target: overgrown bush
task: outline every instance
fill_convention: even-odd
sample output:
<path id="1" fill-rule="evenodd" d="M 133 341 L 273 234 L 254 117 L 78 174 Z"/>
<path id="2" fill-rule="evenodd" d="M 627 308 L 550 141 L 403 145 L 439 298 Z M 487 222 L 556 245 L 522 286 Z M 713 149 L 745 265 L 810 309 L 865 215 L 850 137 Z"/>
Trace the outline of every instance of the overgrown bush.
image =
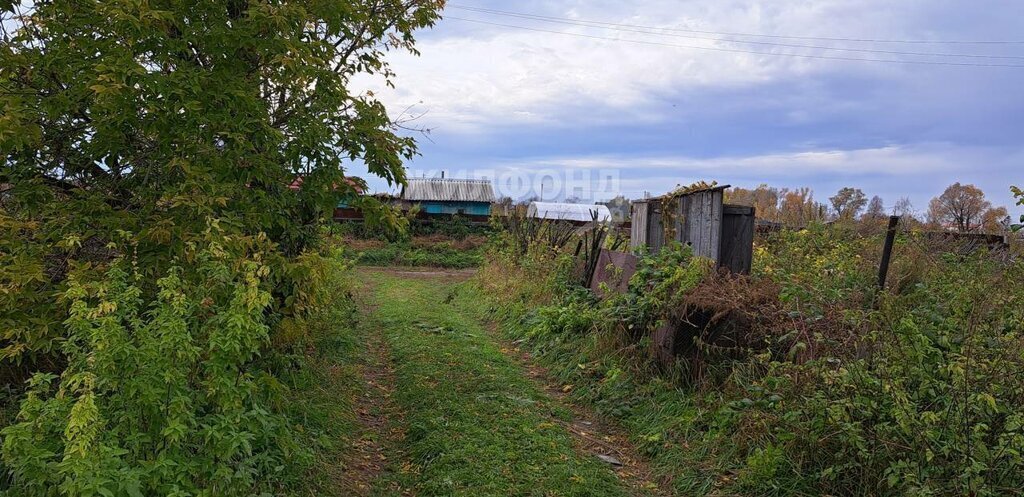
<path id="1" fill-rule="evenodd" d="M 698 269 L 685 250 L 671 249 L 644 259 L 626 294 L 600 300 L 582 295 L 566 281 L 538 276 L 563 271 L 568 256 L 530 251 L 514 260 L 508 250 L 491 250 L 478 284 L 493 298 L 495 314 L 514 337 L 526 341 L 578 397 L 624 424 L 678 493 L 691 495 L 1010 495 L 1023 487 L 1024 413 L 1024 288 L 1024 263 L 978 251 L 970 254 L 935 250 L 912 233 L 901 234 L 893 266 L 896 280 L 883 295 L 874 287 L 882 233 L 850 226 L 815 226 L 805 231 L 778 233 L 756 249 L 754 275 L 740 278 Z M 688 340 L 672 369 L 656 368 L 648 346 L 653 330 L 673 325 L 676 339 Z M 500 282 L 485 277 L 498 272 L 505 276 Z"/>
<path id="2" fill-rule="evenodd" d="M 277 494 L 302 482 L 314 447 L 323 444 L 312 436 L 330 427 L 314 426 L 295 432 L 296 423 L 309 424 L 309 414 L 288 401 L 289 389 L 304 387 L 309 368 L 308 347 L 321 346 L 354 318 L 351 298 L 340 274 L 345 268 L 339 258 L 307 253 L 294 261 L 278 260 L 262 249 L 260 240 L 212 236 L 208 243 L 189 254 L 157 280 L 158 294 L 148 295 L 134 260 L 120 258 L 99 274 L 71 272 L 69 288 L 58 302 L 69 307 L 62 349 L 68 363 L 62 374 L 35 373 L 15 424 L 3 430 L 3 458 L 12 478 L 7 482 L 11 495 L 50 495 L 59 488 L 61 495 L 230 495 Z M 275 305 L 269 292 L 274 264 L 285 264 L 276 271 L 288 281 L 289 298 Z"/>
<path id="3" fill-rule="evenodd" d="M 259 395 L 259 373 L 246 367 L 270 339 L 264 315 L 271 299 L 263 284 L 270 271 L 258 254 L 236 254 L 217 240 L 189 255 L 194 262 L 174 264 L 157 282 L 159 293 L 150 301 L 140 284 L 143 278 L 131 259 L 120 258 L 96 280 L 83 280 L 72 272 L 68 289 L 62 297 L 69 310 L 62 350 L 69 364 L 59 377 L 45 372 L 34 375 L 16 423 L 4 430 L 4 461 L 13 475 L 12 487 L 22 495 L 50 495 L 56 488 L 64 495 L 195 495 L 205 492 L 218 495 L 250 495 L 254 488 L 272 489 L 274 478 L 258 481 L 279 473 L 297 448 L 288 446 L 284 420 L 268 411 Z"/>
<path id="4" fill-rule="evenodd" d="M 4 430 L 0 488 L 15 496 L 257 495 L 285 493 L 305 456 L 283 411 L 281 377 L 304 366 L 295 351 L 314 342 L 307 327 L 329 285 L 319 257 L 324 224 L 339 201 L 366 185 L 345 175 L 347 165 L 355 160 L 391 184 L 405 179 L 403 161 L 415 155 L 415 140 L 398 134 L 383 105 L 370 94 L 350 91 L 349 82 L 358 75 L 394 76 L 383 57 L 388 49 L 414 50 L 414 32 L 437 21 L 442 1 L 378 2 L 357 0 L 337 2 L 75 2 L 40 0 L 30 2 L 0 2 L 6 42 L 0 46 L 0 272 L 0 374 L 4 420 L 18 404 L 15 422 Z M 405 219 L 369 196 L 351 200 L 373 221 L 396 229 L 405 226 Z"/>

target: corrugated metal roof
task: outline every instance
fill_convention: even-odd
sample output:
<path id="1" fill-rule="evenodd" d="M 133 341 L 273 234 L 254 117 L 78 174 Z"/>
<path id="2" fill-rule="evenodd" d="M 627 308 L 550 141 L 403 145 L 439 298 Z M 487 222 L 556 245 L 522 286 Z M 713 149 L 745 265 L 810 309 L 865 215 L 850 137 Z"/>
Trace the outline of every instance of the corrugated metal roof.
<path id="1" fill-rule="evenodd" d="M 410 201 L 449 201 L 472 202 L 484 202 L 491 203 L 495 201 L 494 191 L 491 182 L 487 180 L 427 178 L 409 178 L 400 198 Z"/>
<path id="2" fill-rule="evenodd" d="M 553 220 L 578 221 L 588 222 L 593 220 L 592 211 L 597 213 L 599 222 L 607 222 L 611 220 L 611 213 L 607 206 L 601 205 L 537 202 L 531 202 L 528 209 L 527 214 L 530 217 Z"/>

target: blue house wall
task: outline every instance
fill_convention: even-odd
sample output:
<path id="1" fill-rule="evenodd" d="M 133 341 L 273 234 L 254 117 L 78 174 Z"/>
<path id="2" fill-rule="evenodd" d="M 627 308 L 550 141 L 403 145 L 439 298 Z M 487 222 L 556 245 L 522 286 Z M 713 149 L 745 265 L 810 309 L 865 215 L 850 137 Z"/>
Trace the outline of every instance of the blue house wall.
<path id="1" fill-rule="evenodd" d="M 336 208 L 347 208 L 351 207 L 351 204 L 354 199 L 352 195 L 345 195 L 338 203 Z"/>
<path id="2" fill-rule="evenodd" d="M 490 208 L 491 204 L 486 202 L 470 202 L 448 201 L 424 201 L 416 203 L 421 206 L 422 212 L 429 214 L 446 214 L 453 215 L 457 214 L 486 216 L 490 215 Z"/>

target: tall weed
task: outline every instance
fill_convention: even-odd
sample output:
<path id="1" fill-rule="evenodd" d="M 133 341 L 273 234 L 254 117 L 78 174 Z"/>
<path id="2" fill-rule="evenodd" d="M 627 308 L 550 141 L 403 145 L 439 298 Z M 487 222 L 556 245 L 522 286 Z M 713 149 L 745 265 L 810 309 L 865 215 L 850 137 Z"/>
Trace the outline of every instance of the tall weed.
<path id="1" fill-rule="evenodd" d="M 61 349 L 69 364 L 59 376 L 45 372 L 34 375 L 15 424 L 3 430 L 3 458 L 13 478 L 8 494 L 30 496 L 157 495 L 236 496 L 274 492 L 284 481 L 290 458 L 304 455 L 289 433 L 286 419 L 270 410 L 263 386 L 268 376 L 252 365 L 269 343 L 270 328 L 265 319 L 272 299 L 265 286 L 270 270 L 261 252 L 236 251 L 229 240 L 214 238 L 168 269 L 156 282 L 156 295 L 147 295 L 145 281 L 130 258 L 117 259 L 96 279 L 87 279 L 72 271 L 62 300 L 69 307 Z"/>
<path id="2" fill-rule="evenodd" d="M 491 250 L 480 284 L 509 333 L 533 347 L 561 381 L 574 385 L 573 394 L 624 425 L 680 493 L 699 495 L 1014 495 L 1024 488 L 1024 354 L 1024 264 L 984 253 L 943 252 L 918 242 L 916 233 L 901 234 L 894 263 L 895 283 L 880 295 L 874 284 L 882 234 L 854 227 L 815 226 L 805 231 L 779 233 L 757 247 L 754 275 L 746 280 L 698 270 L 684 252 L 670 250 L 642 262 L 628 293 L 600 301 L 551 276 L 566 264 L 562 256 L 541 251 L 513 257 L 509 250 Z M 694 354 L 680 355 L 674 368 L 654 368 L 647 344 L 652 328 L 672 322 L 693 327 Z M 688 375 L 696 366 L 715 374 Z M 488 281 L 488 275 L 504 275 L 499 282 Z"/>

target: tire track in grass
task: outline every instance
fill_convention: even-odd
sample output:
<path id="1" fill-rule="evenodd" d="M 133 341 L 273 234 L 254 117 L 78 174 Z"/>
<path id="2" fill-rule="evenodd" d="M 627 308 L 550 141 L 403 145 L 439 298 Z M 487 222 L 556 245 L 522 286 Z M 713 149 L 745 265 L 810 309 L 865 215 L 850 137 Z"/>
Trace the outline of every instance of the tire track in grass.
<path id="1" fill-rule="evenodd" d="M 402 487 L 389 473 L 402 470 L 404 459 L 399 451 L 405 432 L 401 421 L 402 413 L 394 401 L 395 374 L 388 345 L 382 335 L 379 322 L 375 318 L 376 307 L 367 296 L 373 293 L 373 282 L 364 282 L 361 289 L 360 308 L 361 318 L 358 330 L 363 350 L 358 369 L 362 387 L 355 409 L 359 433 L 344 461 L 345 475 L 341 489 L 348 495 L 363 497 L 381 495 L 406 496 L 414 495 L 410 489 Z"/>
<path id="2" fill-rule="evenodd" d="M 629 486 L 636 495 L 667 496 L 672 495 L 667 489 L 671 489 L 671 481 L 657 478 L 648 461 L 637 449 L 622 430 L 613 424 L 603 420 L 591 410 L 569 401 L 572 385 L 560 385 L 549 373 L 547 369 L 535 363 L 530 353 L 523 350 L 514 343 L 510 343 L 500 336 L 497 325 L 489 322 L 488 329 L 492 336 L 502 344 L 502 352 L 518 362 L 537 386 L 556 402 L 572 412 L 573 416 L 571 420 L 559 420 L 560 424 L 573 436 L 577 451 L 592 457 L 613 457 L 619 464 L 613 466 L 617 476 Z"/>
<path id="3" fill-rule="evenodd" d="M 591 497 L 643 495 L 647 492 L 628 488 L 607 464 L 580 450 L 564 424 L 573 419 L 573 413 L 540 391 L 518 363 L 503 353 L 500 346 L 478 319 L 478 314 L 461 307 L 465 302 L 453 302 L 452 283 L 465 279 L 462 274 L 399 274 L 394 271 L 365 270 L 361 273 L 374 282 L 375 319 L 379 321 L 394 358 L 396 387 L 394 399 L 405 414 L 403 421 L 408 428 L 404 444 L 410 465 L 407 471 L 393 474 L 400 488 L 414 488 L 419 496 L 570 496 Z"/>

